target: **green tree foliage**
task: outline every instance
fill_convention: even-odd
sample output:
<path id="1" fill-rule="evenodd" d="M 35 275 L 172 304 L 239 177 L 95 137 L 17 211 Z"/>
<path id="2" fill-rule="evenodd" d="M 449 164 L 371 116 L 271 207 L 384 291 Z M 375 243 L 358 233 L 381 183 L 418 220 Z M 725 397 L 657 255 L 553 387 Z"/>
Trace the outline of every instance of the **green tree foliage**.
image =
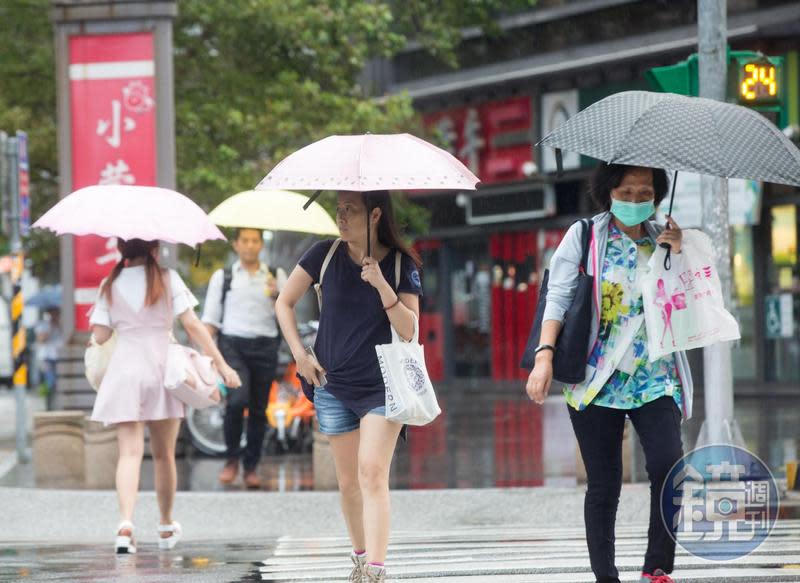
<path id="1" fill-rule="evenodd" d="M 0 2 L 0 129 L 12 134 L 18 130 L 27 131 L 31 179 L 32 217 L 38 217 L 58 199 L 58 165 L 56 135 L 56 99 L 52 28 L 49 19 L 49 2 L 45 0 L 13 0 L 9 2 Z M 35 266 L 38 275 L 47 275 L 49 279 L 58 279 L 58 249 L 54 236 L 39 231 L 33 231 L 26 246 L 28 257 Z M 8 252 L 7 239 L 2 237 L 0 245 L 2 253 Z"/>
<path id="2" fill-rule="evenodd" d="M 359 83 L 359 78 L 370 58 L 391 56 L 414 37 L 438 59 L 455 66 L 461 27 L 477 24 L 491 29 L 500 12 L 529 6 L 533 0 L 404 0 L 384 1 L 352 0 L 179 0 L 179 16 L 174 27 L 174 48 L 178 187 L 208 210 L 233 193 L 252 188 L 283 156 L 306 144 L 333 133 L 423 132 L 409 99 L 401 95 L 375 101 Z M 48 0 L 15 0 L 0 3 L 0 129 L 26 129 L 30 136 L 34 218 L 57 200 L 56 104 L 52 34 Z M 56 278 L 57 254 L 53 236 L 34 232 L 28 245 L 38 274 Z M 398 214 L 414 233 L 425 229 L 428 217 L 419 206 L 403 200 Z M 225 248 L 212 246 L 205 252 L 208 261 L 218 258 Z M 329 196 L 322 201 L 330 207 L 333 199 Z"/>

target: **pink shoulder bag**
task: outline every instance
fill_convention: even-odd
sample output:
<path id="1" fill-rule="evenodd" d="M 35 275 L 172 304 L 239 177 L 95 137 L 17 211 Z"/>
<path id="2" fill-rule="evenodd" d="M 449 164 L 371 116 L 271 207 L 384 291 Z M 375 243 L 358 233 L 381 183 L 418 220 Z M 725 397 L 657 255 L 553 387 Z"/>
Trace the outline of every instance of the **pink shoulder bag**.
<path id="1" fill-rule="evenodd" d="M 221 397 L 218 388 L 220 377 L 210 357 L 202 355 L 192 348 L 179 344 L 172 334 L 170 328 L 170 342 L 167 349 L 164 380 L 164 386 L 173 396 L 187 405 L 197 409 L 203 409 L 219 403 Z M 169 272 L 167 272 L 167 283 L 166 287 L 167 301 L 170 315 L 172 315 L 173 307 Z"/>

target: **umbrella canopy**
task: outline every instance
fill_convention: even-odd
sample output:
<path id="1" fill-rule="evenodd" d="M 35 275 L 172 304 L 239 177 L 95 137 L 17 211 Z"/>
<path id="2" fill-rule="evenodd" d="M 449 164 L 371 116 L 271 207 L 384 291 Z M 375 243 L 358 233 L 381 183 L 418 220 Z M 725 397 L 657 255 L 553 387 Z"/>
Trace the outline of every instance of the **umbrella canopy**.
<path id="1" fill-rule="evenodd" d="M 194 246 L 207 240 L 225 240 L 224 235 L 203 210 L 186 196 L 171 190 L 157 187 L 118 185 L 96 185 L 83 188 L 67 196 L 45 213 L 32 227 L 48 229 L 58 234 L 95 235 L 125 239 L 157 240 Z"/>
<path id="2" fill-rule="evenodd" d="M 55 285 L 47 285 L 43 287 L 36 293 L 25 300 L 26 307 L 33 307 L 48 310 L 46 309 L 60 308 L 62 299 L 62 287 L 59 283 Z"/>
<path id="3" fill-rule="evenodd" d="M 290 155 L 278 164 L 257 186 L 256 190 L 271 189 L 370 191 L 381 190 L 475 190 L 479 179 L 463 164 L 448 152 L 410 134 L 366 134 L 362 135 L 334 135 L 315 142 Z"/>
<path id="4" fill-rule="evenodd" d="M 572 151 L 608 162 L 698 173 L 727 178 L 740 178 L 800 186 L 800 151 L 777 127 L 756 111 L 740 106 L 708 99 L 661 93 L 630 91 L 615 94 L 587 107 L 542 139 L 540 143 L 558 149 Z"/>
<path id="5" fill-rule="evenodd" d="M 290 231 L 323 235 L 338 235 L 338 229 L 335 222 L 323 207 L 315 202 L 311 204 L 305 213 L 300 212 L 308 201 L 308 197 L 295 192 L 279 190 L 256 191 L 250 190 L 235 195 L 227 199 L 210 212 L 209 217 L 217 226 L 249 228 L 278 231 Z"/>

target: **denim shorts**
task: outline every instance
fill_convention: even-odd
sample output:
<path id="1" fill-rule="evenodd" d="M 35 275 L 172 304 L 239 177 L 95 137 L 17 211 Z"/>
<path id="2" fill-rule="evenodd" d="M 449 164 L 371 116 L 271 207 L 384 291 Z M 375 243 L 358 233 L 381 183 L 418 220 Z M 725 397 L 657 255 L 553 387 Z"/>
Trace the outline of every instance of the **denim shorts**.
<path id="1" fill-rule="evenodd" d="M 325 435 L 338 435 L 348 433 L 360 428 L 360 418 L 338 399 L 324 388 L 318 387 L 314 389 L 314 404 L 320 430 Z M 385 417 L 385 405 L 370 410 L 367 414 L 374 414 Z"/>

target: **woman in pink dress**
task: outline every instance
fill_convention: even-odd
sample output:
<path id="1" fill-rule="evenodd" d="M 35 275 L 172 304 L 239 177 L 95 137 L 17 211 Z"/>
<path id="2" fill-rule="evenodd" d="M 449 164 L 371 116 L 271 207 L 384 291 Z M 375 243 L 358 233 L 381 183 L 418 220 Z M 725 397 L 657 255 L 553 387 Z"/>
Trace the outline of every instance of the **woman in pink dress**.
<path id="1" fill-rule="evenodd" d="M 159 549 L 172 549 L 181 537 L 181 526 L 171 516 L 176 487 L 175 447 L 181 420 L 184 416 L 184 405 L 166 391 L 163 382 L 167 349 L 175 317 L 179 319 L 189 336 L 214 362 L 227 387 L 238 387 L 241 383 L 237 374 L 224 360 L 208 332 L 192 310 L 198 303 L 175 270 L 163 270 L 157 263 L 158 242 L 133 239 L 117 244 L 122 258 L 102 285 L 90 318 L 94 337 L 101 345 L 117 331 L 117 343 L 97 395 L 92 414 L 93 420 L 116 425 L 119 453 L 116 475 L 116 485 L 122 521 L 117 530 L 115 549 L 118 554 L 136 553 L 132 519 L 137 495 L 144 448 L 144 425 L 148 426 L 155 471 L 155 485 L 160 513 Z"/>

